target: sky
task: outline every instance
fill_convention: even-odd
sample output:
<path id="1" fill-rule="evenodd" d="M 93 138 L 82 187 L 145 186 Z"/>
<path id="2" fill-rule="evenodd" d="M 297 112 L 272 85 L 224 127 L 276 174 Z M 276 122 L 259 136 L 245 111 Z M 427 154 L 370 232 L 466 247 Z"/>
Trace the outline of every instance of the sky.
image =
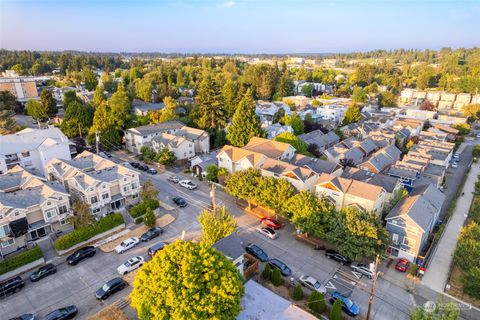
<path id="1" fill-rule="evenodd" d="M 393 49 L 397 48 L 436 49 L 480 46 L 480 0 L 175 0 L 0 0 L 0 48 L 23 50 L 72 50 L 106 52 L 225 53 L 315 53 L 365 51 L 375 49 Z"/>

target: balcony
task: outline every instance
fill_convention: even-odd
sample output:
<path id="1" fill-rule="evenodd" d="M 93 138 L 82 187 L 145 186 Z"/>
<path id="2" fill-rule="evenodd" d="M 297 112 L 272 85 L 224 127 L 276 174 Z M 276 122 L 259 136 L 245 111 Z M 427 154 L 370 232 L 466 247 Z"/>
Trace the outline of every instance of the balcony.
<path id="1" fill-rule="evenodd" d="M 5 161 L 7 165 L 10 164 L 18 163 L 19 161 L 19 159 L 17 155 L 16 154 L 14 155 L 8 155 L 5 157 Z"/>

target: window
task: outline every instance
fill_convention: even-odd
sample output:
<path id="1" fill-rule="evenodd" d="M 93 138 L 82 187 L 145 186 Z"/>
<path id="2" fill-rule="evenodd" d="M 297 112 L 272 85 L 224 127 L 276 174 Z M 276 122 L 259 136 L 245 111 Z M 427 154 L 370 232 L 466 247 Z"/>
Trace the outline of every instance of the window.
<path id="1" fill-rule="evenodd" d="M 391 220 L 391 224 L 396 225 L 397 225 L 397 220 Z"/>
<path id="2" fill-rule="evenodd" d="M 51 204 L 50 200 L 49 202 L 48 200 L 47 205 L 50 206 Z"/>
<path id="3" fill-rule="evenodd" d="M 5 241 L 1 242 L 1 247 L 4 248 L 5 248 L 14 244 L 15 242 L 16 241 L 12 238 L 13 239 L 9 239 Z"/>
<path id="4" fill-rule="evenodd" d="M 62 205 L 64 206 L 60 206 L 59 209 L 59 214 L 63 214 L 67 212 L 68 210 L 66 205 Z"/>
<path id="5" fill-rule="evenodd" d="M 190 149 L 189 154 L 192 154 L 192 151 Z"/>
<path id="6" fill-rule="evenodd" d="M 416 243 L 417 242 L 413 239 L 407 238 L 409 237 L 404 237 L 403 240 L 402 244 L 410 247 L 414 247 Z"/>
<path id="7" fill-rule="evenodd" d="M 102 196 L 103 201 L 104 200 L 109 198 L 109 194 L 107 193 L 103 193 Z"/>
<path id="8" fill-rule="evenodd" d="M 92 197 L 91 198 L 90 201 L 91 199 L 91 204 L 94 204 L 98 202 L 98 197 L 96 196 Z"/>
<path id="9" fill-rule="evenodd" d="M 136 189 L 137 187 L 136 183 L 132 183 L 131 186 L 132 189 Z"/>
<path id="10" fill-rule="evenodd" d="M 92 208 L 92 213 L 95 213 L 93 214 L 100 212 L 100 208 L 94 208 L 93 210 Z"/>
<path id="11" fill-rule="evenodd" d="M 5 236 L 10 233 L 10 229 L 8 224 L 0 226 L 0 238 Z"/>
<path id="12" fill-rule="evenodd" d="M 32 161 L 28 160 L 29 161 L 24 161 L 24 163 L 23 163 L 25 167 L 29 167 L 32 166 Z"/>
<path id="13" fill-rule="evenodd" d="M 50 209 L 46 211 L 45 212 L 45 216 L 49 219 L 54 217 L 58 214 L 57 213 L 56 209 Z"/>
<path id="14" fill-rule="evenodd" d="M 392 236 L 392 240 L 393 244 L 397 245 L 398 243 L 398 239 L 399 235 L 395 233 L 393 233 Z"/>
<path id="15" fill-rule="evenodd" d="M 64 220 L 60 220 L 60 225 L 64 225 L 67 224 L 67 220 L 63 219 Z"/>
<path id="16" fill-rule="evenodd" d="M 30 157 L 30 152 L 28 151 L 24 152 L 22 152 L 22 157 Z"/>
<path id="17" fill-rule="evenodd" d="M 133 200 L 134 199 L 138 198 L 139 195 L 137 194 L 133 194 L 135 195 L 132 195 Z"/>
<path id="18" fill-rule="evenodd" d="M 102 185 L 104 186 L 101 188 L 105 189 L 106 187 L 106 185 Z"/>
<path id="19" fill-rule="evenodd" d="M 124 192 L 127 192 L 129 190 L 128 186 L 124 186 L 123 188 Z"/>

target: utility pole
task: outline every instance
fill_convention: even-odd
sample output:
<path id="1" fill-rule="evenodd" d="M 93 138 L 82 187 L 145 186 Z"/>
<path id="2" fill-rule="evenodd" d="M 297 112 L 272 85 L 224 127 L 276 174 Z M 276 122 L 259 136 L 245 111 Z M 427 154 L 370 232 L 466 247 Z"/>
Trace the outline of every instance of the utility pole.
<path id="1" fill-rule="evenodd" d="M 377 271 L 379 255 L 377 253 L 375 260 L 374 273 L 372 283 L 371 292 L 369 302 L 368 310 L 366 318 L 368 320 L 370 319 L 370 315 L 371 309 L 372 304 L 374 295 L 375 287 L 377 275 Z"/>
<path id="2" fill-rule="evenodd" d="M 100 139 L 97 129 L 95 132 L 95 136 L 96 150 L 97 155 L 99 152 L 99 139 Z"/>
<path id="3" fill-rule="evenodd" d="M 215 194 L 215 186 L 212 182 L 212 186 L 211 195 L 210 193 L 212 200 L 212 204 L 213 212 L 215 215 L 216 211 Z"/>

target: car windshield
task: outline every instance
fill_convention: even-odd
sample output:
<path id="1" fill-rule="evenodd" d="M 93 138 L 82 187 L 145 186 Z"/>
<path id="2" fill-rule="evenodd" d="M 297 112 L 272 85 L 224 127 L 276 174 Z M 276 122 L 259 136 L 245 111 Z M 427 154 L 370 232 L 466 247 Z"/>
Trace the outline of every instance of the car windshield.
<path id="1" fill-rule="evenodd" d="M 132 263 L 129 261 L 128 261 L 124 264 L 126 267 L 130 267 Z"/>
<path id="2" fill-rule="evenodd" d="M 346 307 L 349 309 L 353 306 L 353 302 L 350 299 L 346 298 L 344 299 L 343 300 L 343 301 Z"/>
<path id="3" fill-rule="evenodd" d="M 316 282 L 315 282 L 313 286 L 317 289 L 318 289 L 322 286 L 321 285 L 318 281 Z"/>
<path id="4" fill-rule="evenodd" d="M 109 288 L 108 284 L 104 284 L 102 287 L 103 292 L 104 291 L 108 291 L 109 289 Z"/>
<path id="5" fill-rule="evenodd" d="M 123 241 L 121 244 L 121 246 L 128 246 L 129 245 L 129 241 Z"/>

